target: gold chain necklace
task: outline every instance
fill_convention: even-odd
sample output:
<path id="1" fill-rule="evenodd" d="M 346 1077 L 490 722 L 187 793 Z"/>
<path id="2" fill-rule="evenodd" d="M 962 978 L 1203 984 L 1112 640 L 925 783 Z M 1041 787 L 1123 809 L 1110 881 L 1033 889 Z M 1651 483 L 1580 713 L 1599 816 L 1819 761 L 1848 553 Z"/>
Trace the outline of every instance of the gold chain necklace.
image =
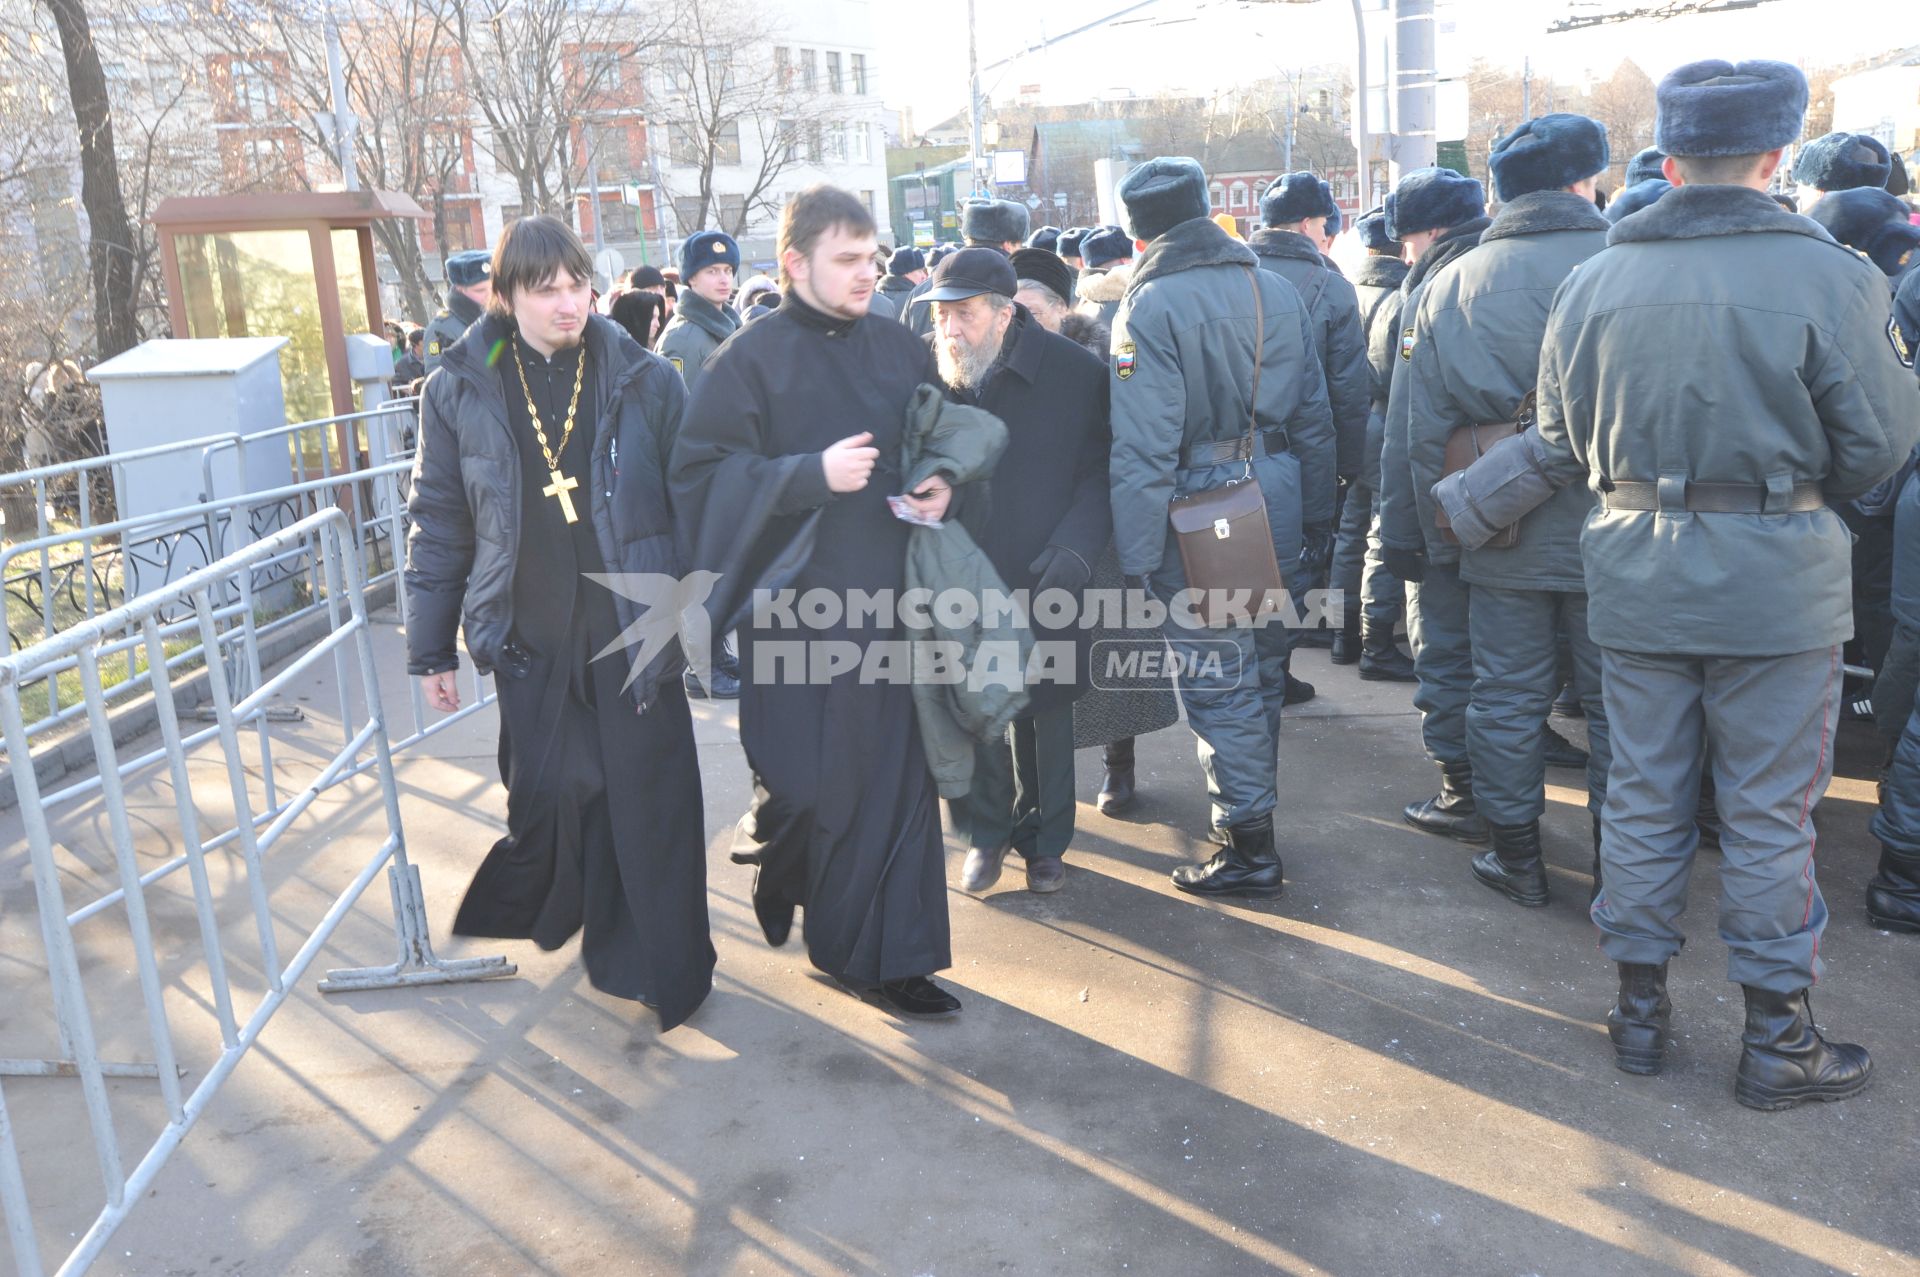
<path id="1" fill-rule="evenodd" d="M 520 350 L 520 344 L 517 338 L 513 343 L 515 361 L 527 408 L 540 447 L 550 472 L 550 484 L 542 490 L 542 495 L 553 496 L 559 500 L 565 522 L 573 524 L 578 518 L 570 493 L 579 486 L 578 480 L 562 475 L 559 458 L 564 452 L 575 426 L 577 409 L 583 384 L 586 349 L 583 342 L 577 363 L 575 379 L 558 450 L 549 445 L 542 421 L 531 392 Z"/>

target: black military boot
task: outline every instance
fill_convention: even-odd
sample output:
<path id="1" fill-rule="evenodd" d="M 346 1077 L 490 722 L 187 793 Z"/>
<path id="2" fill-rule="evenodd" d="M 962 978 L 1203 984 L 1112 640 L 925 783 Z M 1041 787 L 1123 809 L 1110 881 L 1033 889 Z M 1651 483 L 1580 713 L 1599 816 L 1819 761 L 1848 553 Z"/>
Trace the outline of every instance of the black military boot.
<path id="1" fill-rule="evenodd" d="M 1363 618 L 1361 632 L 1361 648 L 1358 664 L 1360 678 L 1364 681 L 1416 682 L 1413 659 L 1398 648 L 1391 626 L 1369 625 Z"/>
<path id="2" fill-rule="evenodd" d="M 1587 767 L 1589 759 L 1588 753 L 1562 736 L 1549 724 L 1543 724 L 1544 758 L 1547 766 L 1560 768 L 1583 769 Z"/>
<path id="3" fill-rule="evenodd" d="M 1834 1101 L 1847 1098 L 1865 1089 L 1871 1074 L 1871 1060 L 1864 1046 L 1827 1042 L 1812 1022 L 1807 989 L 1785 994 L 1744 985 L 1747 1015 L 1735 1085 L 1736 1100 L 1747 1107 L 1770 1111 L 1786 1109 L 1806 1100 Z"/>
<path id="4" fill-rule="evenodd" d="M 1272 819 L 1269 815 L 1256 821 L 1229 827 L 1227 845 L 1204 864 L 1180 866 L 1170 875 L 1176 888 L 1193 895 L 1268 898 L 1279 897 L 1283 891 L 1283 872 L 1281 859 L 1275 846 Z"/>
<path id="5" fill-rule="evenodd" d="M 1342 627 L 1334 634 L 1331 651 L 1331 662 L 1336 665 L 1351 665 L 1360 661 L 1363 653 L 1360 609 L 1350 606 L 1347 610 Z"/>
<path id="6" fill-rule="evenodd" d="M 1608 1032 L 1615 1049 L 1617 1068 L 1633 1074 L 1652 1075 L 1661 1072 L 1671 1013 L 1671 1004 L 1667 994 L 1667 964 L 1622 963 L 1617 963 L 1620 983 L 1617 1002 L 1608 1015 Z"/>
<path id="7" fill-rule="evenodd" d="M 1537 820 L 1520 825 L 1490 825 L 1492 848 L 1473 859 L 1472 870 L 1480 881 L 1524 907 L 1542 907 L 1549 903 L 1548 881 L 1541 852 L 1539 824 Z"/>
<path id="8" fill-rule="evenodd" d="M 1295 677 L 1289 671 L 1285 676 L 1283 705 L 1290 706 L 1308 703 L 1318 695 L 1315 686 Z"/>
<path id="9" fill-rule="evenodd" d="M 1920 858 L 1904 856 L 1883 844 L 1877 872 L 1868 884 L 1866 899 L 1868 916 L 1873 926 L 1890 931 L 1920 932 Z"/>
<path id="10" fill-rule="evenodd" d="M 1431 798 L 1410 804 L 1402 812 L 1406 821 L 1419 829 L 1474 844 L 1485 843 L 1489 837 L 1488 825 L 1478 813 L 1473 800 L 1471 764 L 1463 760 L 1457 763 L 1441 763 L 1442 781 L 1440 793 Z"/>
<path id="11" fill-rule="evenodd" d="M 1568 718 L 1585 718 L 1585 708 L 1572 684 L 1568 684 L 1560 689 L 1552 703 L 1551 713 L 1556 716 Z"/>
<path id="12" fill-rule="evenodd" d="M 1104 775 L 1101 788 L 1096 799 L 1096 807 L 1104 815 L 1116 815 L 1132 807 L 1135 801 L 1135 741 L 1133 737 L 1124 737 L 1109 743 L 1104 750 Z"/>

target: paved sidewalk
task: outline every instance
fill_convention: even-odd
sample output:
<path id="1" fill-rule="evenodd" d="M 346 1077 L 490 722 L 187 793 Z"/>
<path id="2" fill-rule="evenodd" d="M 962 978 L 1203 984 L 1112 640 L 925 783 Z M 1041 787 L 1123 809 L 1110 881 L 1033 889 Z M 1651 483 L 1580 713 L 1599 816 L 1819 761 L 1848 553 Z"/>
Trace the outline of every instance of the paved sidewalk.
<path id="1" fill-rule="evenodd" d="M 1822 1024 L 1876 1052 L 1876 1082 L 1857 1100 L 1766 1116 L 1737 1107 L 1730 1094 L 1741 1013 L 1715 930 L 1716 859 L 1705 855 L 1693 881 L 1692 942 L 1672 970 L 1677 1046 L 1661 1078 L 1616 1072 L 1601 1022 L 1613 981 L 1584 913 L 1590 846 L 1575 773 L 1556 771 L 1546 838 L 1556 900 L 1545 910 L 1516 909 L 1471 880 L 1468 849 L 1407 829 L 1398 809 L 1433 786 L 1405 687 L 1361 683 L 1314 651 L 1298 663 L 1322 696 L 1290 718 L 1281 756 L 1287 896 L 1249 907 L 1196 903 L 1171 889 L 1167 871 L 1204 848 L 1205 799 L 1185 726 L 1140 740 L 1142 806 L 1125 821 L 1094 813 L 1098 752 L 1080 755 L 1080 826 L 1063 892 L 1029 896 L 1016 865 L 984 900 L 950 891 L 959 1021 L 898 1023 L 821 980 L 797 945 L 768 950 L 745 902 L 750 872 L 727 862 L 727 842 L 749 789 L 728 706 L 696 703 L 708 821 L 717 989 L 693 1022 L 663 1037 L 648 1012 L 590 990 L 572 945 L 559 952 L 444 938 L 469 873 L 502 826 L 490 712 L 402 756 L 403 814 L 443 956 L 507 952 L 519 976 L 487 984 L 323 998 L 307 978 L 94 1270 L 147 1277 L 225 1274 L 985 1274 L 1712 1274 L 1919 1273 L 1920 940 L 1871 930 L 1859 902 L 1876 853 L 1865 831 L 1873 797 L 1865 732 L 1843 739 L 1840 778 L 1819 812 L 1830 977 L 1814 1001 Z M 101 1202 L 75 1081 L 8 1080 L 46 1252 L 61 1255 Z M 378 792 L 359 781 L 326 795 L 273 862 L 283 953 L 377 844 Z M 18 816 L 0 828 L 0 1056 L 52 1051 Z M 134 1005 L 113 913 L 87 924 L 96 1000 L 116 1059 L 151 1055 Z M 172 885 L 152 893 L 169 987 L 182 1023 L 209 1023 L 192 913 Z M 376 883 L 316 968 L 389 961 L 386 891 Z M 134 796 L 145 854 L 173 854 L 172 798 L 159 776 Z M 130 1161 L 160 1120 L 151 1082 L 114 1084 Z M 62 820 L 77 886 L 104 862 L 97 811 Z M 238 860 L 216 857 L 225 926 L 237 937 L 250 925 Z M 340 739 L 319 708 L 276 760 L 290 779 L 312 769 L 296 742 Z M 390 701 L 400 704 L 398 639 L 382 628 Z M 255 970 L 236 941 L 237 980 Z"/>

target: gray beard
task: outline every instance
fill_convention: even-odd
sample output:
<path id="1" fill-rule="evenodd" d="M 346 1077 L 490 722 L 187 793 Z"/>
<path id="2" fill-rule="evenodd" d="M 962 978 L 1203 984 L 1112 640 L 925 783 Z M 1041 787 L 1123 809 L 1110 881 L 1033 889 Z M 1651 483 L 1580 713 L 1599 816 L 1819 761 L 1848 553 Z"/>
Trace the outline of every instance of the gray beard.
<path id="1" fill-rule="evenodd" d="M 951 387 L 962 389 L 975 389 L 983 382 L 996 361 L 998 350 L 982 350 L 964 346 L 956 358 L 945 342 L 936 342 L 937 367 L 942 380 Z"/>

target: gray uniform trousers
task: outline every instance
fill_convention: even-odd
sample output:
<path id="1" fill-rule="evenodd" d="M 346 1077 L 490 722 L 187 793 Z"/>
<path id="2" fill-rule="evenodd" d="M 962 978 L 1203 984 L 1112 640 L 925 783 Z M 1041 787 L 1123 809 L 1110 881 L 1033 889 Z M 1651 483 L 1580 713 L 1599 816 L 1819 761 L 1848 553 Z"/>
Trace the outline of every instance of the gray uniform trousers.
<path id="1" fill-rule="evenodd" d="M 1075 830 L 1073 707 L 1068 704 L 1012 722 L 999 740 L 976 746 L 973 778 L 968 794 L 953 803 L 957 826 L 973 847 L 991 851 L 1009 845 L 1025 859 L 1063 856 Z"/>
<path id="2" fill-rule="evenodd" d="M 1380 555 L 1380 542 L 1373 533 L 1378 505 L 1376 492 L 1357 481 L 1349 486 L 1338 526 L 1331 571 L 1331 585 L 1344 593 L 1344 606 L 1351 608 L 1357 601 L 1369 626 L 1390 631 L 1400 618 L 1403 596 L 1400 582 L 1387 571 Z"/>
<path id="3" fill-rule="evenodd" d="M 1877 839 L 1898 854 L 1907 857 L 1920 857 L 1920 703 L 1908 694 L 1908 714 L 1885 775 L 1881 803 L 1871 822 L 1871 832 Z M 1901 624 L 1896 632 L 1894 647 L 1899 649 L 1904 641 L 1911 652 L 1915 632 Z M 1874 691 L 1876 719 L 1881 713 L 1881 686 L 1887 682 L 1889 671 L 1883 671 Z"/>
<path id="4" fill-rule="evenodd" d="M 1787 994 L 1809 987 L 1824 969 L 1817 948 L 1829 915 L 1815 878 L 1813 809 L 1833 775 L 1832 747 L 1841 698 L 1840 650 L 1837 646 L 1778 657 L 1661 656 L 1602 649 L 1604 694 L 1610 717 L 1613 762 L 1603 814 L 1602 889 L 1590 910 L 1606 954 L 1618 962 L 1658 964 L 1670 959 L 1685 943 L 1679 925 L 1698 839 L 1694 815 L 1703 755 L 1710 757 L 1722 830 L 1720 933 L 1729 950 L 1730 980 Z"/>
<path id="5" fill-rule="evenodd" d="M 1467 761 L 1466 716 L 1474 676 L 1469 619 L 1469 586 L 1460 578 L 1458 563 L 1428 563 L 1423 582 L 1407 584 L 1407 617 L 1417 679 L 1413 704 L 1421 710 L 1423 742 L 1430 757 L 1443 764 Z"/>
<path id="6" fill-rule="evenodd" d="M 1207 628 L 1190 624 L 1181 609 L 1171 608 L 1161 631 L 1177 662 L 1179 695 L 1194 733 L 1212 807 L 1212 823 L 1217 830 L 1270 816 L 1277 803 L 1278 738 L 1285 693 L 1285 667 L 1290 648 L 1290 631 L 1277 616 L 1261 626 Z M 1300 510 L 1299 464 L 1289 454 L 1257 458 L 1251 466 L 1260 483 L 1273 526 L 1276 557 L 1283 566 L 1294 563 L 1301 550 L 1300 528 L 1274 513 Z M 1178 471 L 1176 494 L 1214 489 L 1246 469 L 1245 461 Z M 1170 544 L 1159 569 L 1149 577 L 1150 591 L 1164 603 L 1188 587 L 1177 548 Z"/>
<path id="7" fill-rule="evenodd" d="M 1476 808 L 1491 824 L 1519 825 L 1540 819 L 1545 809 L 1544 731 L 1558 687 L 1558 642 L 1563 626 L 1572 650 L 1573 685 L 1586 711 L 1589 738 L 1588 807 L 1597 814 L 1604 801 L 1610 757 L 1608 724 L 1603 699 L 1600 654 L 1587 629 L 1587 598 L 1584 593 L 1515 589 L 1478 584 L 1471 586 L 1470 633 L 1474 680 L 1465 719 L 1468 753 L 1472 763 Z"/>

